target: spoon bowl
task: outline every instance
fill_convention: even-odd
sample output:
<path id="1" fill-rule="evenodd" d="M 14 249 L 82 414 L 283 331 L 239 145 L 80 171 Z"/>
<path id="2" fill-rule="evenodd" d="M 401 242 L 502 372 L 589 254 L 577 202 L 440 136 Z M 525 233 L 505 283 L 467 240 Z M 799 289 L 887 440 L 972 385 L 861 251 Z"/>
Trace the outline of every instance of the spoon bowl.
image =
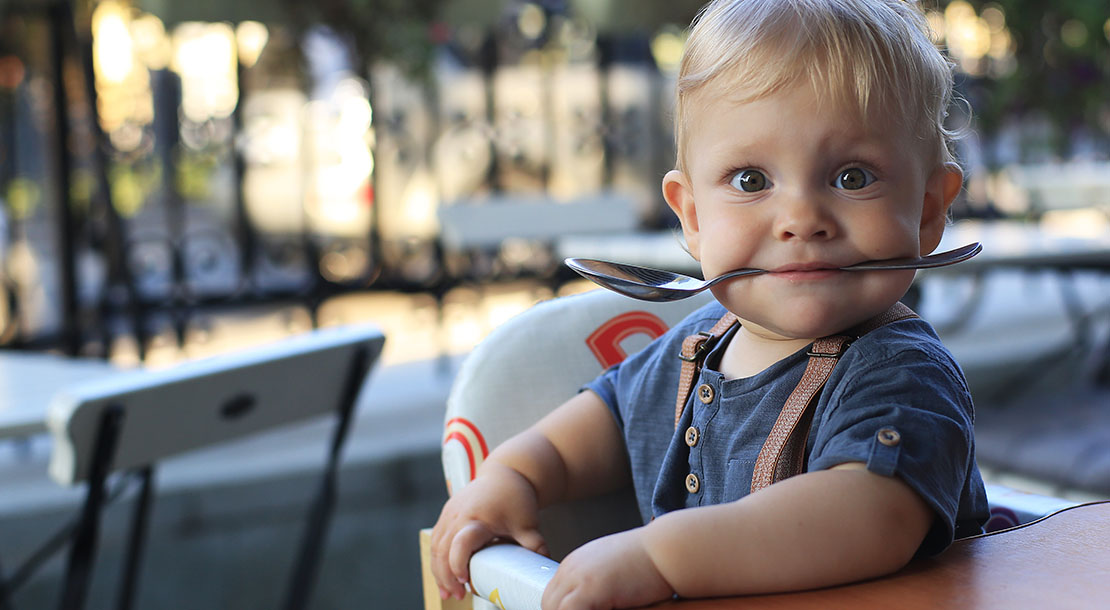
<path id="1" fill-rule="evenodd" d="M 724 280 L 767 273 L 767 270 L 750 268 L 734 270 L 708 280 L 704 280 L 673 272 L 629 264 L 584 258 L 566 258 L 565 264 L 581 275 L 603 287 L 626 296 L 642 300 L 658 302 L 680 300 L 690 297 Z M 868 261 L 840 268 L 845 271 L 897 270 L 943 267 L 970 259 L 982 250 L 982 244 L 975 242 L 953 250 L 921 257 L 898 258 Z"/>

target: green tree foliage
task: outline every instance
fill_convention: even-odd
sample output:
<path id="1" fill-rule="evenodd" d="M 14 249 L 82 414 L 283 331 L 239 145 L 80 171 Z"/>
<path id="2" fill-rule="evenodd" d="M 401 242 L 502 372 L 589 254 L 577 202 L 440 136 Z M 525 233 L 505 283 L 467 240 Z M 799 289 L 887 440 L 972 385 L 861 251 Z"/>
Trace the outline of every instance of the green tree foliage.
<path id="1" fill-rule="evenodd" d="M 1086 127 L 1105 138 L 1110 132 L 1110 7 L 1105 0 L 994 0 L 971 2 L 979 12 L 992 5 L 1002 9 L 1013 42 L 1014 60 L 1012 69 L 999 74 L 990 74 L 971 80 L 969 94 L 984 133 L 991 133 L 1009 118 L 1020 118 L 1034 113 L 1047 117 L 1059 133 L 1057 147 L 1063 147 L 1068 134 L 1078 127 Z"/>

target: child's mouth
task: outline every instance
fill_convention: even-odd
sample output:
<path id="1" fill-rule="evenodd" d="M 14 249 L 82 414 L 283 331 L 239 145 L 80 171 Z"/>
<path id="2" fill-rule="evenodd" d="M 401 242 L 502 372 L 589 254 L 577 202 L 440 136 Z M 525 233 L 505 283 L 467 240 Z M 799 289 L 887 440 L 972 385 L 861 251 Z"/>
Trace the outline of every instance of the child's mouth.
<path id="1" fill-rule="evenodd" d="M 792 280 L 814 280 L 827 279 L 843 272 L 838 265 L 822 262 L 813 262 L 815 263 L 791 264 L 770 270 L 769 274 L 783 279 Z"/>

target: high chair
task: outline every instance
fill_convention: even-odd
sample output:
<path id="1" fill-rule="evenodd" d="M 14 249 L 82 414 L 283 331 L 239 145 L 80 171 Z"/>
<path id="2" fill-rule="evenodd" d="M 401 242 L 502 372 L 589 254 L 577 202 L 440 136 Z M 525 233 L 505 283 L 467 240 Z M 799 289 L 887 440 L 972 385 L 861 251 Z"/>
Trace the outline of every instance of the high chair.
<path id="1" fill-rule="evenodd" d="M 447 400 L 442 458 L 448 492 L 466 485 L 491 450 L 575 394 L 583 384 L 644 346 L 712 298 L 708 292 L 687 300 L 664 303 L 641 302 L 603 290 L 593 291 L 540 303 L 494 330 L 464 361 Z M 472 594 L 463 600 L 441 600 L 429 564 L 430 529 L 421 530 L 422 579 L 426 610 L 538 609 L 543 589 L 557 567 L 557 561 L 578 546 L 597 537 L 643 524 L 630 490 L 607 497 L 547 508 L 540 514 L 540 528 L 551 552 L 551 560 L 514 545 L 496 545 L 475 553 L 470 564 Z M 1027 522 L 1074 504 L 1057 498 L 1030 495 L 994 485 L 988 487 L 995 530 Z"/>
<path id="2" fill-rule="evenodd" d="M 609 367 L 642 348 L 711 298 L 709 294 L 670 303 L 642 303 L 601 289 L 540 303 L 497 328 L 464 360 L 448 398 L 442 458 L 448 491 L 467 485 L 479 465 L 494 447 L 535 422 Z M 633 495 L 627 492 L 546 509 L 541 514 L 541 528 L 553 558 L 560 559 L 579 545 L 594 538 L 642 524 Z M 472 608 L 471 602 L 441 602 L 427 560 L 427 530 L 421 536 L 426 608 Z M 545 564 L 534 556 L 534 568 L 541 571 Z M 495 596 L 502 599 L 507 590 L 500 585 Z M 473 608 L 484 608 L 482 599 L 474 599 Z"/>

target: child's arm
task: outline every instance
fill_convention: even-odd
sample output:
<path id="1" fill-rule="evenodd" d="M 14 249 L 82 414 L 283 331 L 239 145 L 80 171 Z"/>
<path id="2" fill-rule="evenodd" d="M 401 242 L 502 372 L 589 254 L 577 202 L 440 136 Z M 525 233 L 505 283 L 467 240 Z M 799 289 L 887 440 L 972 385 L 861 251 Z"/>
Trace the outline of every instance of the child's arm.
<path id="1" fill-rule="evenodd" d="M 432 570 L 444 596 L 460 597 L 465 593 L 462 584 L 467 582 L 469 557 L 476 551 L 496 537 L 511 538 L 521 545 L 538 552 L 545 552 L 545 544 L 537 528 L 537 512 L 539 508 L 562 501 L 612 490 L 630 481 L 628 462 L 620 432 L 605 403 L 595 393 L 586 391 L 580 393 L 532 427 L 499 446 L 479 468 L 475 480 L 455 493 L 446 504 L 433 530 L 431 552 Z"/>
<path id="2" fill-rule="evenodd" d="M 625 607 L 627 595 L 635 591 L 640 581 L 654 587 L 657 574 L 681 597 L 719 596 L 808 589 L 876 577 L 899 569 L 913 556 L 932 522 L 933 514 L 920 497 L 899 479 L 866 472 L 862 464 L 845 464 L 834 469 L 803 474 L 775 484 L 735 502 L 668 513 L 644 527 L 603 538 L 585 545 L 566 558 L 545 593 L 544 608 L 600 607 Z"/>

